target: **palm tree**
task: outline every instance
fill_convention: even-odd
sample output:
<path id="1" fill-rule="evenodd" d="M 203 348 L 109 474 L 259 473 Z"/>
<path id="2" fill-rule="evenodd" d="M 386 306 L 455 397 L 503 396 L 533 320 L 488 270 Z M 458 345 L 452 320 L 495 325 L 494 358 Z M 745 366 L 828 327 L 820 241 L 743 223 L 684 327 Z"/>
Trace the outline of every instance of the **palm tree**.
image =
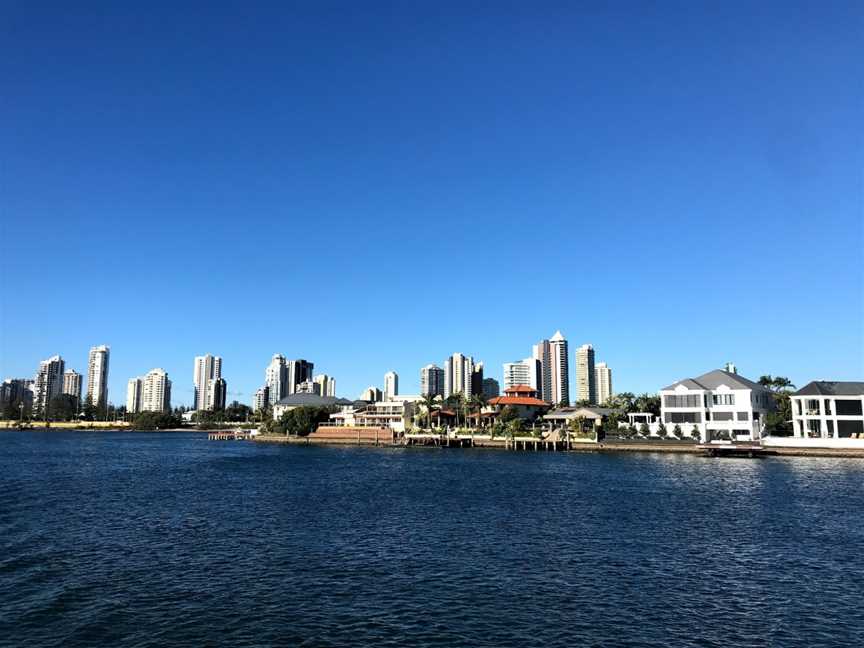
<path id="1" fill-rule="evenodd" d="M 778 376 L 774 378 L 773 385 L 775 391 L 785 391 L 790 389 L 794 389 L 797 387 L 786 377 Z"/>
<path id="2" fill-rule="evenodd" d="M 481 393 L 471 395 L 469 403 L 470 407 L 475 408 L 477 413 L 477 428 L 479 428 L 481 419 L 482 410 L 486 405 L 488 400 L 485 394 Z"/>
<path id="3" fill-rule="evenodd" d="M 426 410 L 427 424 L 428 429 L 432 430 L 432 425 L 431 420 L 433 411 L 437 403 L 435 395 L 431 394 L 425 394 L 422 398 L 422 404 Z"/>

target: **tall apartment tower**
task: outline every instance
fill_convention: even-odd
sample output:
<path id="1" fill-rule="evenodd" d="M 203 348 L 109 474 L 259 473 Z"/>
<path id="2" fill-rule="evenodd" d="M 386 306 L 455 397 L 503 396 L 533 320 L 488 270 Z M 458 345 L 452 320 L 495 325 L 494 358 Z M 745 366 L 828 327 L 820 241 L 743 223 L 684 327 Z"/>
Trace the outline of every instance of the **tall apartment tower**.
<path id="1" fill-rule="evenodd" d="M 459 353 L 455 353 L 446 360 L 444 370 L 445 375 L 444 398 L 459 393 L 466 397 L 471 396 L 475 370 L 475 364 L 473 358 Z M 482 373 L 480 380 L 482 384 Z"/>
<path id="2" fill-rule="evenodd" d="M 282 396 L 296 393 L 298 385 L 303 382 L 312 380 L 314 364 L 302 359 L 292 360 L 287 362 L 287 393 Z"/>
<path id="3" fill-rule="evenodd" d="M 600 362 L 595 365 L 595 380 L 597 403 L 601 405 L 605 403 L 614 393 L 612 387 L 612 372 L 605 362 Z"/>
<path id="4" fill-rule="evenodd" d="M 597 400 L 595 368 L 595 356 L 593 347 L 589 344 L 584 344 L 578 348 L 576 352 L 577 394 L 577 401 L 587 401 L 592 404 L 596 404 Z"/>
<path id="5" fill-rule="evenodd" d="M 127 413 L 132 414 L 136 414 L 142 412 L 142 403 L 143 381 L 142 377 L 136 377 L 128 380 L 126 404 Z"/>
<path id="6" fill-rule="evenodd" d="M 141 401 L 141 411 L 165 412 L 170 411 L 171 389 L 171 382 L 168 378 L 168 374 L 162 368 L 157 368 L 150 371 L 143 379 Z"/>
<path id="7" fill-rule="evenodd" d="M 268 389 L 268 394 L 269 404 L 272 405 L 276 403 L 284 397 L 288 395 L 287 389 L 288 371 L 286 360 L 284 356 L 280 354 L 275 354 L 265 371 L 265 384 Z"/>
<path id="8" fill-rule="evenodd" d="M 88 365 L 87 397 L 91 403 L 99 409 L 106 409 L 108 401 L 108 379 L 110 348 L 105 345 L 91 347 L 89 354 Z"/>
<path id="9" fill-rule="evenodd" d="M 82 375 L 71 369 L 64 372 L 63 377 L 63 382 L 62 393 L 73 396 L 79 402 L 81 398 L 82 388 Z"/>
<path id="10" fill-rule="evenodd" d="M 503 364 L 503 381 L 505 390 L 518 385 L 526 385 L 531 387 L 540 393 L 542 382 L 542 374 L 541 363 L 538 359 L 531 357 L 520 361 L 516 361 Z"/>
<path id="11" fill-rule="evenodd" d="M 335 397 L 335 379 L 325 374 L 321 374 L 314 377 L 312 381 L 319 386 L 319 394 L 322 396 L 331 397 Z"/>
<path id="12" fill-rule="evenodd" d="M 434 364 L 429 364 L 422 368 L 420 373 L 421 395 L 426 396 L 430 395 L 435 396 L 444 396 L 445 374 L 444 370 Z"/>
<path id="13" fill-rule="evenodd" d="M 398 374 L 394 371 L 389 371 L 384 376 L 384 400 L 387 401 L 391 400 L 399 393 L 398 382 Z"/>
<path id="14" fill-rule="evenodd" d="M 542 340 L 533 346 L 532 356 L 540 365 L 540 376 L 537 388 L 538 398 L 552 403 L 552 372 L 551 345 L 549 340 Z"/>
<path id="15" fill-rule="evenodd" d="M 64 361 L 60 355 L 55 355 L 48 359 L 41 362 L 34 380 L 33 389 L 33 408 L 34 412 L 43 412 L 50 400 L 61 393 L 63 384 L 63 377 L 65 365 Z"/>
<path id="16" fill-rule="evenodd" d="M 265 385 L 256 390 L 254 395 L 252 404 L 253 412 L 257 412 L 266 408 L 269 404 L 269 387 Z"/>
<path id="17" fill-rule="evenodd" d="M 224 378 L 212 378 L 207 381 L 206 401 L 207 409 L 212 410 L 224 410 L 226 405 L 227 389 L 227 384 Z"/>
<path id="18" fill-rule="evenodd" d="M 222 407 L 210 399 L 211 393 L 210 381 L 217 381 L 221 379 L 222 357 L 205 354 L 207 355 L 195 357 L 193 373 L 194 386 L 193 409 L 197 411 L 224 409 L 224 397 Z"/>

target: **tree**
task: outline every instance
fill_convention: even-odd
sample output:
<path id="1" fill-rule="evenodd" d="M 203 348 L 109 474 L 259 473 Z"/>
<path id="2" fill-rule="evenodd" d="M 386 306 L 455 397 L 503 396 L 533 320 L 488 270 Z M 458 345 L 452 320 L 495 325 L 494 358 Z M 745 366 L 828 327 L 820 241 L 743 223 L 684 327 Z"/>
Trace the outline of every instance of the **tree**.
<path id="1" fill-rule="evenodd" d="M 52 419 L 56 421 L 68 421 L 72 420 L 76 417 L 78 409 L 78 398 L 69 394 L 58 394 L 51 399 L 49 408 Z"/>
<path id="2" fill-rule="evenodd" d="M 643 422 L 639 427 L 639 432 L 643 437 L 648 438 L 650 435 L 650 429 L 647 423 Z"/>
<path id="3" fill-rule="evenodd" d="M 280 417 L 279 421 L 271 427 L 275 433 L 297 436 L 306 436 L 315 430 L 319 424 L 329 420 L 329 415 L 339 409 L 335 407 L 326 407 L 302 406 L 287 411 Z"/>
<path id="4" fill-rule="evenodd" d="M 464 403 L 465 399 L 463 393 L 453 393 L 444 400 L 444 404 L 448 407 L 453 409 L 456 415 L 456 426 L 459 427 L 459 413 L 464 410 Z"/>
<path id="5" fill-rule="evenodd" d="M 657 432 L 657 436 L 663 439 L 667 438 L 668 432 L 664 423 L 660 422 L 658 425 Z"/>
<path id="6" fill-rule="evenodd" d="M 676 424 L 673 429 L 673 434 L 678 440 L 682 439 L 683 435 L 682 429 L 680 425 Z"/>
<path id="7" fill-rule="evenodd" d="M 482 410 L 486 405 L 488 400 L 485 394 L 479 393 L 481 394 L 473 394 L 470 398 L 470 406 L 476 410 L 477 416 L 477 426 L 479 429 L 480 426 Z"/>
<path id="8" fill-rule="evenodd" d="M 498 416 L 498 420 L 506 424 L 519 419 L 519 414 L 517 409 L 510 405 L 508 405 L 503 408 Z"/>
<path id="9" fill-rule="evenodd" d="M 659 395 L 652 395 L 647 393 L 643 393 L 635 399 L 634 404 L 637 411 L 650 413 L 656 416 L 660 416 L 660 399 Z"/>
<path id="10" fill-rule="evenodd" d="M 791 436 L 792 432 L 791 422 L 792 416 L 790 393 L 785 391 L 772 394 L 777 409 L 766 413 L 764 418 L 765 434 L 772 436 Z"/>
<path id="11" fill-rule="evenodd" d="M 437 397 L 432 394 L 424 394 L 421 403 L 425 410 L 427 421 L 427 429 L 432 429 L 432 414 L 437 405 Z"/>
<path id="12" fill-rule="evenodd" d="M 172 413 L 166 412 L 157 412 L 145 411 L 136 415 L 132 425 L 133 429 L 140 430 L 152 430 L 178 428 L 182 426 L 182 420 Z"/>
<path id="13" fill-rule="evenodd" d="M 701 440 L 701 435 L 699 429 L 696 425 L 694 425 L 690 433 L 691 438 L 692 438 L 697 442 Z"/>
<path id="14" fill-rule="evenodd" d="M 592 403 L 587 399 L 582 399 L 578 401 L 577 401 L 574 406 L 578 408 L 579 407 L 588 407 L 592 406 Z"/>
<path id="15" fill-rule="evenodd" d="M 88 394 L 85 399 L 84 404 L 82 410 L 83 417 L 82 418 L 88 421 L 93 421 L 97 420 L 98 414 L 98 408 L 93 404 L 92 397 Z"/>

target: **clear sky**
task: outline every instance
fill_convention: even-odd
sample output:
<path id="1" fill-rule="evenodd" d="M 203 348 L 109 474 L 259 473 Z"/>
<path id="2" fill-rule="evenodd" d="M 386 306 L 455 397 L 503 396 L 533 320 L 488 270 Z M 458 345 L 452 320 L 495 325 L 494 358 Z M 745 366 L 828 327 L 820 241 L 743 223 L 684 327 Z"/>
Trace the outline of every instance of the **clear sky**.
<path id="1" fill-rule="evenodd" d="M 7 2 L 0 25 L 2 200 L 0 377 L 32 376 L 40 360 L 57 353 L 83 373 L 90 345 L 111 345 L 110 399 L 122 404 L 128 378 L 163 366 L 174 382 L 174 404 L 191 403 L 193 356 L 221 354 L 231 396 L 248 403 L 273 353 L 307 359 L 336 379 L 339 395 L 354 396 L 392 369 L 399 372 L 403 394 L 419 390 L 419 368 L 459 350 L 487 363 L 487 375 L 501 378 L 501 363 L 529 356 L 532 344 L 561 328 L 572 349 L 588 341 L 612 368 L 615 390 L 649 391 L 734 361 L 743 375 L 784 374 L 800 386 L 811 379 L 864 379 L 864 43 L 864 10 L 860 2 L 571 2 L 48 3 Z"/>

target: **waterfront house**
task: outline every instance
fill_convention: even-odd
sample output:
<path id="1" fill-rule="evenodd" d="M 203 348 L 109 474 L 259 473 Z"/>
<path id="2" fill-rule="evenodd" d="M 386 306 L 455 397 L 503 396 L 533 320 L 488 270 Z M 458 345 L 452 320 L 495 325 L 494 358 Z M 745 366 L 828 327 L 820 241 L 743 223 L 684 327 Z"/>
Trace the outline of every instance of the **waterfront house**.
<path id="1" fill-rule="evenodd" d="M 361 402 L 350 405 L 343 406 L 339 412 L 331 414 L 329 422 L 323 426 L 343 428 L 362 428 L 366 427 L 387 428 L 397 433 L 403 433 L 410 427 L 417 401 L 403 400 L 397 398 L 393 400 L 367 403 Z"/>
<path id="2" fill-rule="evenodd" d="M 487 405 L 482 414 L 484 419 L 493 420 L 502 412 L 505 407 L 511 407 L 516 413 L 518 417 L 524 420 L 532 420 L 543 413 L 550 407 L 549 403 L 537 397 L 537 389 L 527 385 L 516 385 L 505 388 L 504 395 L 488 400 Z"/>
<path id="3" fill-rule="evenodd" d="M 694 427 L 698 429 L 702 442 L 708 442 L 719 439 L 728 439 L 740 441 L 761 439 L 764 426 L 764 416 L 776 407 L 772 392 L 766 388 L 733 372 L 725 370 L 715 370 L 694 378 L 686 378 L 660 390 L 661 402 L 661 421 L 670 433 L 676 424 L 680 426 L 685 435 L 689 435 Z M 659 423 L 650 427 L 653 435 L 659 427 Z"/>
<path id="4" fill-rule="evenodd" d="M 864 382 L 812 381 L 790 396 L 792 413 L 793 435 L 798 438 L 809 439 L 864 439 Z"/>
<path id="5" fill-rule="evenodd" d="M 320 395 L 312 393 L 295 393 L 282 398 L 273 405 L 273 419 L 278 421 L 281 416 L 286 412 L 299 407 L 327 407 L 352 405 L 353 401 L 341 398 Z"/>
<path id="6" fill-rule="evenodd" d="M 563 407 L 554 410 L 543 416 L 543 420 L 548 422 L 551 430 L 567 428 L 574 421 L 581 421 L 583 430 L 586 431 L 600 429 L 605 418 L 615 411 L 610 408 L 594 407 Z"/>

